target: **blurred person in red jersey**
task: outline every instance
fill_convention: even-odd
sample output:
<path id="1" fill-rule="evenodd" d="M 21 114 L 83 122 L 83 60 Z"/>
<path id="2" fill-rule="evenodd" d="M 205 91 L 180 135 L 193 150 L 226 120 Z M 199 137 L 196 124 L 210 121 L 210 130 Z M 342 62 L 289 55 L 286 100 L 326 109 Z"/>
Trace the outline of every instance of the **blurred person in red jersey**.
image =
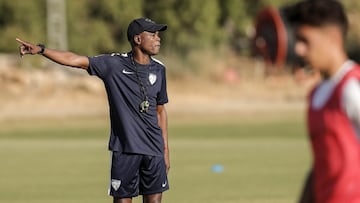
<path id="1" fill-rule="evenodd" d="M 360 77 L 360 66 L 353 61 L 349 59 L 344 47 L 346 37 L 348 29 L 348 21 L 343 7 L 339 0 L 308 0 L 299 2 L 288 7 L 285 11 L 285 16 L 294 28 L 296 37 L 295 52 L 315 71 L 319 72 L 322 79 L 310 93 L 308 101 L 307 126 L 313 154 L 313 165 L 305 184 L 299 202 L 303 203 L 360 203 Z"/>

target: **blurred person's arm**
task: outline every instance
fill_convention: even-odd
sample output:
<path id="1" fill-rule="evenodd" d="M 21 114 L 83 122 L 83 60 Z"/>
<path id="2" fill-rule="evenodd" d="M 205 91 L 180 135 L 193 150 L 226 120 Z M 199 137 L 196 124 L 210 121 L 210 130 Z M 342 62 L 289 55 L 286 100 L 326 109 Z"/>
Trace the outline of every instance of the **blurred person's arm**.
<path id="1" fill-rule="evenodd" d="M 34 55 L 35 54 L 40 54 L 53 61 L 59 64 L 78 68 L 87 69 L 88 69 L 89 65 L 89 60 L 87 56 L 84 56 L 76 54 L 72 52 L 65 51 L 61 51 L 47 48 L 42 48 L 41 46 L 32 44 L 33 43 L 26 42 L 18 38 L 15 40 L 21 44 L 19 48 L 20 55 L 21 57 L 28 54 Z"/>
<path id="2" fill-rule="evenodd" d="M 304 183 L 303 189 L 300 195 L 300 197 L 298 203 L 312 203 L 314 202 L 313 197 L 313 174 L 312 170 L 311 170 L 308 175 Z"/>

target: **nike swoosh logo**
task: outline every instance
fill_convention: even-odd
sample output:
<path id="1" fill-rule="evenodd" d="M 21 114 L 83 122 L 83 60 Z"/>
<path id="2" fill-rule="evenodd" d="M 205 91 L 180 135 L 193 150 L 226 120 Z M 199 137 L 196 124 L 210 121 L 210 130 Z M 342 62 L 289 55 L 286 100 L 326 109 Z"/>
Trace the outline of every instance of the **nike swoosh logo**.
<path id="1" fill-rule="evenodd" d="M 163 188 L 166 187 L 167 183 L 167 181 L 165 181 L 162 185 Z"/>
<path id="2" fill-rule="evenodd" d="M 128 71 L 124 69 L 123 68 L 122 73 L 127 74 L 134 74 L 134 72 Z"/>

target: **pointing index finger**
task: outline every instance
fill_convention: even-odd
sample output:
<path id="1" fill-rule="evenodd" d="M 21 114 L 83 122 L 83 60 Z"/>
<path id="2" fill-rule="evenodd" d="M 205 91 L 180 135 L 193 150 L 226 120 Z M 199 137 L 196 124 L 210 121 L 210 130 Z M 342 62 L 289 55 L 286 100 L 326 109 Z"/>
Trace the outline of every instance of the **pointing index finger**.
<path id="1" fill-rule="evenodd" d="M 27 43 L 18 38 L 16 38 L 16 41 L 21 44 L 27 44 Z"/>

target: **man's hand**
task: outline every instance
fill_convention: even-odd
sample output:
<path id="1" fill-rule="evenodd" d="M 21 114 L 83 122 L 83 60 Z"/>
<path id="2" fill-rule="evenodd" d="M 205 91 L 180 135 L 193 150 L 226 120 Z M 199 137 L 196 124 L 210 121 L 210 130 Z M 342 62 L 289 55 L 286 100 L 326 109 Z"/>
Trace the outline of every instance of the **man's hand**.
<path id="1" fill-rule="evenodd" d="M 37 54 L 41 51 L 41 47 L 38 46 L 30 43 L 28 42 L 26 42 L 18 38 L 16 38 L 16 40 L 19 44 L 20 43 L 19 49 L 19 53 L 21 57 L 22 57 L 27 54 Z"/>

